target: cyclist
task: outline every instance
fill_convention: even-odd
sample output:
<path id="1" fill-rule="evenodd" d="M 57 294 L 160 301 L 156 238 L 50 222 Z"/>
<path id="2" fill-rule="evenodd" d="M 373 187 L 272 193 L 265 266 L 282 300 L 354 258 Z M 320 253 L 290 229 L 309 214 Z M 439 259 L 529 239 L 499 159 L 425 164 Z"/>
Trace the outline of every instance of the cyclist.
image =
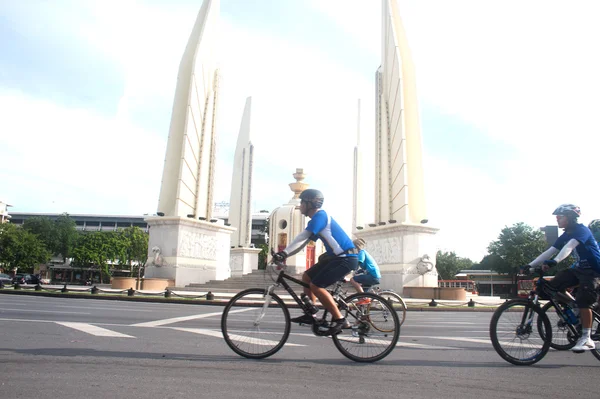
<path id="1" fill-rule="evenodd" d="M 364 249 L 365 243 L 365 239 L 359 238 L 352 241 L 353 242 L 358 251 L 358 262 L 359 270 L 350 281 L 351 285 L 360 293 L 364 292 L 362 285 L 372 286 L 380 283 L 381 275 L 378 265 L 371 255 Z M 364 298 L 356 303 L 360 305 L 368 304 L 370 302 L 369 298 Z"/>
<path id="2" fill-rule="evenodd" d="M 350 238 L 339 225 L 325 210 L 321 209 L 324 201 L 324 196 L 319 190 L 307 189 L 302 192 L 299 197 L 301 201 L 300 208 L 301 213 L 311 219 L 307 225 L 306 229 L 301 233 L 282 251 L 273 255 L 275 261 L 283 261 L 289 256 L 298 252 L 311 240 L 321 239 L 325 245 L 326 251 L 329 256 L 327 262 L 320 262 L 314 265 L 303 274 L 302 281 L 309 284 L 309 288 L 305 288 L 304 292 L 314 301 L 316 296 L 322 304 L 332 315 L 332 322 L 327 332 L 330 336 L 337 334 L 344 328 L 351 328 L 351 324 L 343 317 L 331 295 L 326 288 L 357 268 L 358 264 L 357 251 Z M 315 319 L 312 315 L 305 315 L 292 319 L 292 323 L 313 324 Z"/>
<path id="3" fill-rule="evenodd" d="M 591 331 L 593 319 L 591 310 L 596 304 L 598 300 L 598 289 L 600 285 L 600 249 L 589 228 L 576 221 L 581 214 L 579 206 L 571 204 L 562 204 L 553 213 L 556 217 L 559 228 L 564 228 L 564 232 L 551 247 L 526 266 L 527 268 L 542 265 L 542 270 L 547 270 L 566 258 L 572 253 L 577 261 L 573 267 L 559 272 L 548 284 L 557 291 L 563 291 L 568 288 L 579 285 L 576 295 L 576 303 L 579 308 L 582 326 L 582 336 L 572 350 L 577 353 L 595 349 L 595 344 L 591 337 Z M 558 252 L 555 258 L 551 258 Z"/>

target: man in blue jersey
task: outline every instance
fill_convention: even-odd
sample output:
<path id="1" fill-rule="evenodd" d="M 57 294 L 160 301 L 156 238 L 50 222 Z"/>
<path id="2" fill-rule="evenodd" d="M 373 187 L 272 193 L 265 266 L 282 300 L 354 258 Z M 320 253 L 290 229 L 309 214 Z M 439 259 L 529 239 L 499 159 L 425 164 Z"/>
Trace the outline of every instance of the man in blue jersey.
<path id="1" fill-rule="evenodd" d="M 358 262 L 359 270 L 350 281 L 351 285 L 360 293 L 364 292 L 363 291 L 362 285 L 372 286 L 380 283 L 381 275 L 378 265 L 370 254 L 364 249 L 365 243 L 364 239 L 358 238 L 353 241 L 354 244 L 358 251 Z M 363 305 L 370 302 L 370 298 L 364 298 L 357 302 L 357 305 Z"/>
<path id="2" fill-rule="evenodd" d="M 577 220 L 581 213 L 579 207 L 572 204 L 562 204 L 553 213 L 556 217 L 559 228 L 564 228 L 564 232 L 551 247 L 526 266 L 531 267 L 542 265 L 542 270 L 547 270 L 566 258 L 572 253 L 577 262 L 570 268 L 559 272 L 549 283 L 554 289 L 563 291 L 567 288 L 579 285 L 576 295 L 576 302 L 580 310 L 582 328 L 582 337 L 572 349 L 575 353 L 580 353 L 586 350 L 592 350 L 596 348 L 595 343 L 591 338 L 591 331 L 593 319 L 591 310 L 596 304 L 598 300 L 598 289 L 600 285 L 600 249 L 589 228 L 577 222 Z M 558 252 L 555 258 L 550 258 Z"/>
<path id="3" fill-rule="evenodd" d="M 329 258 L 326 262 L 319 262 L 309 269 L 303 274 L 302 281 L 309 284 L 309 288 L 305 288 L 304 292 L 314 301 L 316 297 L 332 316 L 332 322 L 327 333 L 333 335 L 338 334 L 344 328 L 350 328 L 351 324 L 343 317 L 331 295 L 326 288 L 357 268 L 358 264 L 357 251 L 352 241 L 335 220 L 321 209 L 324 201 L 324 196 L 319 190 L 307 189 L 300 194 L 300 212 L 311 219 L 307 225 L 306 229 L 301 233 L 282 251 L 273 255 L 275 261 L 284 261 L 287 257 L 300 251 L 310 241 L 322 240 Z M 295 322 L 305 324 L 314 324 L 314 317 L 306 314 L 291 320 Z"/>

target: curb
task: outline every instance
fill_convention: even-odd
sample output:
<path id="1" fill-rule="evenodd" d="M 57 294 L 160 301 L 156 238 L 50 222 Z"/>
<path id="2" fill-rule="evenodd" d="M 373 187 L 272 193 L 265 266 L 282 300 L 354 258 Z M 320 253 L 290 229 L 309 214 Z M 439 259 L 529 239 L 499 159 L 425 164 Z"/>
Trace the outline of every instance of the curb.
<path id="1" fill-rule="evenodd" d="M 161 303 L 173 303 L 195 305 L 225 306 L 229 300 L 214 300 L 200 299 L 196 296 L 188 298 L 183 297 L 177 298 L 172 297 L 166 298 L 163 296 L 150 297 L 146 296 L 128 296 L 120 294 L 93 294 L 86 292 L 76 293 L 48 292 L 21 290 L 0 289 L 0 294 L 15 295 L 21 295 L 81 299 L 107 300 L 120 301 Z M 420 304 L 412 306 L 407 302 L 407 311 L 412 312 L 438 312 L 442 311 L 465 312 L 493 312 L 500 304 L 489 305 L 485 304 L 479 304 L 479 307 L 469 307 L 466 305 L 446 305 L 439 303 L 435 306 L 422 305 Z M 287 307 L 292 309 L 300 307 L 294 302 L 290 303 L 286 301 Z"/>

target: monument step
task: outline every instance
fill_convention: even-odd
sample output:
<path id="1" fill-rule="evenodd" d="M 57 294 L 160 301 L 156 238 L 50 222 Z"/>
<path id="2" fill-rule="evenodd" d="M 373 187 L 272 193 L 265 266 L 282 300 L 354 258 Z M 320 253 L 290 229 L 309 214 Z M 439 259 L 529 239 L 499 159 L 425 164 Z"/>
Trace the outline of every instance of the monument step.
<path id="1" fill-rule="evenodd" d="M 274 277 L 262 270 L 258 270 L 246 275 L 233 277 L 225 280 L 212 280 L 202 284 L 200 283 L 191 283 L 184 287 L 174 287 L 173 289 L 185 291 L 201 291 L 224 292 L 238 292 L 248 288 L 261 288 L 266 287 L 274 283 L 273 279 Z M 300 280 L 303 276 L 300 274 L 291 276 Z M 295 291 L 301 292 L 300 286 L 292 287 Z M 294 286 L 293 282 L 291 285 Z"/>

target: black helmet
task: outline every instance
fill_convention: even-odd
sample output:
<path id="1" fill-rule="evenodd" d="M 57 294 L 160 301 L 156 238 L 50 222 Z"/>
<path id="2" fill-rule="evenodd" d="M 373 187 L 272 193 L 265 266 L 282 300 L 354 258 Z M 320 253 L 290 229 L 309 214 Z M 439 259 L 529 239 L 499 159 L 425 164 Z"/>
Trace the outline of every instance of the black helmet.
<path id="1" fill-rule="evenodd" d="M 308 202 L 312 204 L 314 208 L 321 208 L 323 204 L 324 200 L 324 196 L 323 195 L 319 190 L 313 189 L 307 189 L 303 191 L 302 192 L 299 197 L 302 201 L 304 201 Z"/>
<path id="2" fill-rule="evenodd" d="M 553 215 L 561 215 L 566 216 L 570 219 L 576 219 L 581 216 L 581 212 L 579 206 L 578 206 L 571 204 L 563 204 L 554 210 Z"/>

